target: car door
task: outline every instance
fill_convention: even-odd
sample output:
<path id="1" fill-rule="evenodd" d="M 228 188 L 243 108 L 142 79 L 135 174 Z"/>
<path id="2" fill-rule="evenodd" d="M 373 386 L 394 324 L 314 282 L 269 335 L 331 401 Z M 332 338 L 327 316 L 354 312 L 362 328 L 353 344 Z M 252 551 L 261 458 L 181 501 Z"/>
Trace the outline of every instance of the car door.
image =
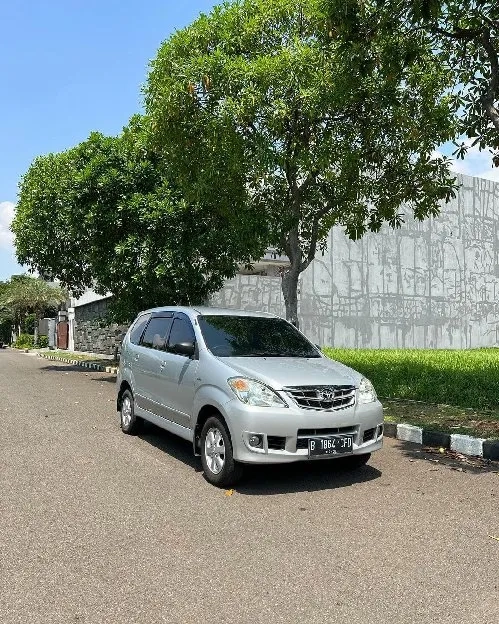
<path id="1" fill-rule="evenodd" d="M 167 352 L 162 354 L 164 358 L 164 364 L 162 372 L 164 399 L 168 406 L 171 415 L 170 419 L 182 426 L 191 428 L 192 412 L 193 408 L 198 360 L 196 356 L 191 357 L 174 352 L 174 346 L 179 343 L 186 342 L 195 342 L 195 334 L 189 317 L 182 313 L 176 313 L 172 325 L 167 344 Z"/>
<path id="2" fill-rule="evenodd" d="M 136 402 L 138 406 L 164 418 L 169 418 L 169 411 L 164 402 L 165 394 L 163 386 L 164 382 L 163 371 L 167 340 L 173 321 L 173 313 L 163 312 L 152 315 L 141 338 L 139 347 L 135 349 L 133 367 L 135 371 Z"/>

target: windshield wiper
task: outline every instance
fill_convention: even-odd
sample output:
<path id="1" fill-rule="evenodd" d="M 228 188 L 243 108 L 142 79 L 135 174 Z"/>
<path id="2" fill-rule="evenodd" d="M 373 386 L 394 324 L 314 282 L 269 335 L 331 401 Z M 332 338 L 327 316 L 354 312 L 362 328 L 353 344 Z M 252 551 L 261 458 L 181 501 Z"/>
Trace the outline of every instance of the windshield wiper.
<path id="1" fill-rule="evenodd" d="M 247 357 L 288 357 L 288 355 L 282 352 L 262 351 L 253 351 L 246 354 Z"/>

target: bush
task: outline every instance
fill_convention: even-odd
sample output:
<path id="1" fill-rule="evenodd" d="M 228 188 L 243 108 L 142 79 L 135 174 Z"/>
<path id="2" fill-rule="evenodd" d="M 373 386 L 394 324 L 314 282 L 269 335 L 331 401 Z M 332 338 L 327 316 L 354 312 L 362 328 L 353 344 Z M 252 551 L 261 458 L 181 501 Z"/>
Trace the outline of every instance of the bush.
<path id="1" fill-rule="evenodd" d="M 48 337 L 49 336 L 40 335 L 38 338 L 38 342 L 37 347 L 42 348 L 46 348 L 49 346 Z"/>
<path id="2" fill-rule="evenodd" d="M 20 349 L 28 349 L 33 348 L 34 342 L 34 336 L 29 334 L 20 334 L 14 343 L 14 347 Z"/>

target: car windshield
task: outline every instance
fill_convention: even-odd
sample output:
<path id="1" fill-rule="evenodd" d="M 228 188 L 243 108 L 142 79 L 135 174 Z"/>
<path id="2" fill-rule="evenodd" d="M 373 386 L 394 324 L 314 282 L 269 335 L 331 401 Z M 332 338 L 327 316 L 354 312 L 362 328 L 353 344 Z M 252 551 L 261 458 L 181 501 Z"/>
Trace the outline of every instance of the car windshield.
<path id="1" fill-rule="evenodd" d="M 317 358 L 321 357 L 317 349 L 301 334 L 290 324 L 282 319 L 269 317 L 238 316 L 222 315 L 208 315 L 197 318 L 207 347 L 217 357 L 284 357 Z"/>

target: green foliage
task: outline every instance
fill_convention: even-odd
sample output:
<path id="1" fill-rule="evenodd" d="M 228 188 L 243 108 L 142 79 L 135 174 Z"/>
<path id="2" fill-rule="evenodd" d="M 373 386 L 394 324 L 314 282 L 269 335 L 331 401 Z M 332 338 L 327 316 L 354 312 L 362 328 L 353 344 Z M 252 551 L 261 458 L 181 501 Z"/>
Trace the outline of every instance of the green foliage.
<path id="1" fill-rule="evenodd" d="M 17 338 L 13 346 L 18 349 L 29 349 L 33 348 L 34 344 L 34 336 L 26 333 L 21 333 Z"/>
<path id="2" fill-rule="evenodd" d="M 25 315 L 24 322 L 23 321 L 25 333 L 30 334 L 34 334 L 35 328 L 37 324 L 37 315 L 33 313 L 30 313 Z"/>
<path id="3" fill-rule="evenodd" d="M 456 137 L 464 135 L 474 140 L 456 144 L 455 156 L 464 158 L 469 148 L 476 145 L 481 149 L 489 148 L 493 155 L 492 161 L 495 166 L 499 166 L 499 10 L 497 2 L 483 0 L 470 2 L 465 0 L 382 0 L 322 0 L 324 10 L 333 24 L 347 24 L 346 37 L 360 45 L 371 30 L 358 27 L 365 13 L 372 15 L 372 28 L 389 27 L 399 36 L 411 35 L 415 32 L 429 40 L 435 58 L 450 78 L 450 89 L 457 116 Z"/>
<path id="4" fill-rule="evenodd" d="M 42 335 L 41 334 L 38 338 L 38 342 L 37 347 L 42 348 L 48 348 L 49 344 L 48 336 Z"/>
<path id="5" fill-rule="evenodd" d="M 10 309 L 3 304 L 3 296 L 7 291 L 10 283 L 6 282 L 0 281 L 0 341 L 6 343 L 10 343 L 11 338 L 12 326 L 14 318 L 12 313 Z"/>
<path id="6" fill-rule="evenodd" d="M 12 320 L 0 320 L 0 342 L 6 344 L 10 343 L 11 339 L 12 325 Z"/>
<path id="7" fill-rule="evenodd" d="M 146 88 L 146 109 L 151 121 L 152 142 L 170 163 L 184 196 L 194 199 L 216 195 L 223 211 L 246 211 L 255 231 L 264 236 L 269 227 L 268 241 L 290 258 L 291 268 L 283 290 L 288 310 L 295 303 L 298 274 L 309 265 L 333 225 L 343 225 L 351 238 L 358 238 L 368 230 L 378 231 L 384 222 L 395 228 L 403 221 L 402 211 L 410 211 L 419 219 L 438 213 L 440 201 L 450 199 L 455 189 L 446 159 L 431 157 L 436 147 L 454 136 L 451 102 L 445 95 L 450 83 L 427 38 L 418 33 L 396 32 L 387 21 L 373 28 L 375 3 L 366 3 L 367 10 L 356 14 L 357 30 L 368 34 L 360 39 L 347 38 L 350 17 L 344 8 L 337 12 L 336 28 L 332 26 L 323 3 L 318 0 L 242 0 L 221 5 L 163 43 L 152 65 Z"/>
<path id="8" fill-rule="evenodd" d="M 0 293 L 0 307 L 9 315 L 13 322 L 19 324 L 27 331 L 36 331 L 37 321 L 44 313 L 48 309 L 56 308 L 67 300 L 67 293 L 59 287 L 39 279 L 25 275 L 14 276 L 4 286 Z"/>
<path id="9" fill-rule="evenodd" d="M 440 403 L 463 407 L 483 409 L 497 409 L 499 402 L 499 349 L 455 350 L 389 350 L 337 349 L 325 348 L 324 353 L 329 357 L 339 361 L 359 371 L 372 381 L 380 397 L 420 400 L 430 403 Z"/>
<path id="10" fill-rule="evenodd" d="M 174 304 L 202 303 L 235 272 L 237 260 L 248 262 L 253 254 L 261 254 L 265 243 L 251 235 L 250 223 L 237 229 L 233 227 L 234 220 L 244 220 L 244 214 L 236 215 L 220 210 L 214 194 L 188 202 L 175 185 L 175 177 L 147 146 L 142 119 L 136 116 L 119 137 L 106 137 L 98 133 L 91 134 L 88 140 L 65 152 L 41 157 L 35 160 L 21 182 L 19 201 L 13 225 L 18 260 L 35 268 L 50 273 L 76 294 L 91 286 L 101 294 L 112 293 L 111 314 L 116 321 L 130 320 L 141 309 L 167 303 Z"/>

